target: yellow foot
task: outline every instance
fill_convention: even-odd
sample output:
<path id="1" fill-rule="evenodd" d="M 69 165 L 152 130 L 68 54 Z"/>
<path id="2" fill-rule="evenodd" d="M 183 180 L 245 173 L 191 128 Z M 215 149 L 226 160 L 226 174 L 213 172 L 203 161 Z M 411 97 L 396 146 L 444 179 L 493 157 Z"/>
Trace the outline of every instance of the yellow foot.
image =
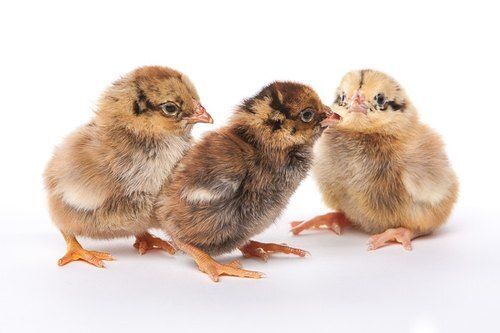
<path id="1" fill-rule="evenodd" d="M 165 251 L 172 255 L 175 254 L 176 250 L 169 242 L 153 236 L 146 232 L 146 233 L 136 237 L 136 241 L 133 246 L 138 249 L 140 255 L 144 254 L 148 251 L 154 249 L 160 249 Z"/>
<path id="2" fill-rule="evenodd" d="M 65 255 L 58 261 L 58 265 L 61 266 L 68 264 L 70 262 L 81 260 L 91 264 L 97 267 L 104 268 L 103 260 L 114 260 L 112 256 L 108 253 L 95 251 L 91 251 L 83 249 L 79 243 L 74 235 L 63 232 L 62 233 L 67 245 L 67 251 Z"/>
<path id="3" fill-rule="evenodd" d="M 241 269 L 241 264 L 237 259 L 226 265 L 217 262 L 209 255 L 195 246 L 183 242 L 179 240 L 175 240 L 176 245 L 194 259 L 198 266 L 199 270 L 207 274 L 214 282 L 218 282 L 220 276 L 225 275 L 246 278 L 253 278 L 257 279 L 262 277 L 265 275 L 259 272 L 246 270 Z"/>
<path id="4" fill-rule="evenodd" d="M 341 235 L 345 228 L 351 225 L 343 213 L 336 212 L 332 212 L 324 215 L 317 216 L 310 220 L 306 221 L 296 221 L 291 223 L 292 228 L 291 230 L 294 235 L 299 235 L 302 231 L 310 229 L 322 229 L 326 228 L 331 230 L 338 235 Z"/>
<path id="5" fill-rule="evenodd" d="M 265 276 L 263 273 L 241 269 L 241 263 L 237 260 L 232 261 L 228 264 L 221 264 L 210 258 L 211 259 L 201 260 L 197 261 L 198 266 L 200 271 L 206 273 L 214 282 L 218 282 L 220 276 L 225 275 L 243 278 L 251 278 L 258 279 Z"/>
<path id="6" fill-rule="evenodd" d="M 75 261 L 81 260 L 91 264 L 97 267 L 103 268 L 105 267 L 102 260 L 106 260 L 110 261 L 115 259 L 108 253 L 103 252 L 93 251 L 86 250 L 80 247 L 81 248 L 76 248 L 68 249 L 67 253 L 58 261 L 58 265 L 61 266 L 65 265 L 70 262 Z"/>
<path id="7" fill-rule="evenodd" d="M 263 243 L 258 242 L 254 241 L 251 241 L 247 244 L 239 249 L 246 258 L 253 257 L 259 258 L 265 261 L 269 260 L 269 255 L 276 252 L 288 254 L 293 254 L 298 256 L 303 257 L 309 254 L 307 251 L 295 248 L 290 247 L 285 244 Z"/>
<path id="8" fill-rule="evenodd" d="M 368 244 L 368 251 L 374 250 L 391 244 L 397 243 L 401 243 L 404 249 L 408 251 L 412 251 L 411 240 L 419 236 L 418 234 L 408 229 L 400 227 L 402 228 L 394 228 L 388 229 L 382 233 L 374 235 L 369 239 Z"/>

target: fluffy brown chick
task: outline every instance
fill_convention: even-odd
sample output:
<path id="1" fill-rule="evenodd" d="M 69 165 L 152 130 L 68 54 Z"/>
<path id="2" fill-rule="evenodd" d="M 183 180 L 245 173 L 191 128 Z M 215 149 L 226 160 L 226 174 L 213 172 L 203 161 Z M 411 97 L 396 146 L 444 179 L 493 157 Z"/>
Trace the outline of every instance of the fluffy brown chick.
<path id="1" fill-rule="evenodd" d="M 443 144 L 438 134 L 420 122 L 415 108 L 400 85 L 386 74 L 372 70 L 361 70 L 346 74 L 337 90 L 333 110 L 343 117 L 342 121 L 327 130 L 317 144 L 313 171 L 327 205 L 336 211 L 305 222 L 292 223 L 295 235 L 308 228 L 326 226 L 339 234 L 344 227 L 350 224 L 370 234 L 376 234 L 369 239 L 369 249 L 373 250 L 393 242 L 401 242 L 405 249 L 411 250 L 411 239 L 430 233 L 446 221 L 457 198 L 458 182 L 445 153 Z"/>
<path id="2" fill-rule="evenodd" d="M 261 277 L 261 273 L 241 269 L 238 261 L 225 265 L 217 263 L 211 256 L 229 252 L 239 248 L 246 257 L 254 256 L 265 260 L 272 251 L 304 256 L 307 252 L 282 245 L 261 243 L 249 240 L 273 223 L 285 207 L 290 197 L 307 173 L 312 163 L 312 146 L 322 132 L 321 123 L 329 110 L 311 88 L 302 84 L 287 82 L 275 82 L 266 87 L 254 97 L 244 101 L 236 110 L 228 125 L 207 135 L 187 153 L 174 173 L 172 182 L 163 188 L 158 200 L 157 219 L 179 248 L 194 258 L 200 270 L 208 274 L 214 281 L 218 281 L 220 275 L 257 278 Z"/>
<path id="3" fill-rule="evenodd" d="M 152 248 L 160 248 L 174 254 L 174 249 L 169 243 L 150 235 L 148 229 L 157 226 L 153 214 L 153 205 L 164 181 L 169 177 L 174 167 L 191 145 L 191 128 L 195 122 L 212 122 L 211 118 L 201 105 L 195 87 L 185 75 L 170 68 L 154 66 L 139 68 L 113 83 L 101 96 L 94 119 L 71 134 L 56 150 L 46 169 L 44 177 L 48 196 L 49 209 L 52 219 L 63 235 L 67 243 L 67 253 L 59 261 L 60 266 L 76 260 L 82 260 L 99 267 L 104 267 L 102 260 L 113 260 L 110 254 L 82 249 L 75 236 L 105 239 L 120 237 L 136 236 L 136 246 L 141 254 Z"/>

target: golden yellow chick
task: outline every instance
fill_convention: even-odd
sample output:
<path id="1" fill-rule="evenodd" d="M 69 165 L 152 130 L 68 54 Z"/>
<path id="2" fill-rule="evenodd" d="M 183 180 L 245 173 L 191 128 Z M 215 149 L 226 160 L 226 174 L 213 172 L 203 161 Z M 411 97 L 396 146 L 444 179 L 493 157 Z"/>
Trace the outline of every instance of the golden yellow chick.
<path id="1" fill-rule="evenodd" d="M 419 121 L 417 111 L 400 85 L 386 74 L 372 70 L 360 70 L 346 74 L 337 90 L 337 97 L 332 110 L 341 115 L 343 120 L 326 130 L 315 148 L 315 160 L 313 171 L 326 204 L 335 211 L 308 221 L 292 223 L 292 232 L 296 235 L 306 229 L 325 226 L 340 234 L 344 227 L 351 225 L 373 235 L 369 241 L 368 249 L 373 250 L 394 242 L 401 243 L 406 250 L 411 250 L 411 240 L 415 238 L 432 232 L 447 220 L 458 195 L 458 181 L 445 153 L 442 141 L 437 133 Z"/>
<path id="2" fill-rule="evenodd" d="M 176 164 L 191 146 L 191 126 L 197 122 L 212 122 L 211 118 L 199 102 L 199 97 L 193 85 L 185 75 L 167 67 L 152 66 L 138 68 L 112 84 L 101 96 L 94 119 L 71 134 L 56 150 L 47 167 L 44 175 L 51 217 L 62 233 L 67 244 L 67 252 L 59 261 L 60 266 L 76 260 L 82 260 L 99 267 L 104 267 L 102 260 L 112 260 L 111 254 L 85 250 L 77 241 L 76 236 L 104 239 L 120 237 L 137 236 L 135 245 L 141 254 L 152 248 L 160 248 L 174 254 L 174 249 L 169 243 L 149 234 L 147 230 L 157 225 L 152 213 L 155 200 L 164 182 L 170 175 Z"/>

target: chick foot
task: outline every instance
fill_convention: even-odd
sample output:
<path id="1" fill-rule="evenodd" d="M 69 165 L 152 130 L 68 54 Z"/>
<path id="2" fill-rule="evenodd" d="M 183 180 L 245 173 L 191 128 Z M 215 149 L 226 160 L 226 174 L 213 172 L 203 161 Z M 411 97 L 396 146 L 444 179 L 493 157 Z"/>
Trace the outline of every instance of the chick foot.
<path id="1" fill-rule="evenodd" d="M 322 229 L 326 228 L 331 230 L 338 235 L 341 235 L 346 227 L 350 226 L 351 224 L 347 219 L 343 213 L 337 212 L 334 212 L 322 215 L 313 218 L 313 219 L 305 221 L 296 221 L 291 223 L 292 228 L 291 231 L 294 235 L 299 235 L 302 231 L 310 229 Z"/>
<path id="2" fill-rule="evenodd" d="M 141 256 L 150 250 L 155 249 L 159 249 L 163 250 L 167 252 L 171 255 L 175 254 L 176 250 L 169 242 L 153 236 L 147 232 L 141 235 L 136 236 L 136 240 L 134 246 L 138 251 Z"/>
<path id="3" fill-rule="evenodd" d="M 290 247 L 285 244 L 262 243 L 255 241 L 250 241 L 248 244 L 240 248 L 239 249 L 245 257 L 249 258 L 252 257 L 259 258 L 265 261 L 269 260 L 269 255 L 273 253 L 278 253 L 293 254 L 302 257 L 309 255 L 309 252 L 299 249 Z"/>
<path id="4" fill-rule="evenodd" d="M 115 259 L 108 253 L 95 251 L 84 250 L 74 236 L 67 235 L 63 234 L 64 237 L 67 243 L 67 251 L 65 255 L 58 261 L 58 265 L 61 266 L 65 265 L 73 261 L 81 260 L 100 268 L 104 268 L 105 267 L 102 260 L 106 260 L 110 261 Z"/>
<path id="5" fill-rule="evenodd" d="M 396 243 L 401 243 L 404 249 L 408 251 L 412 251 L 411 240 L 419 236 L 420 235 L 410 229 L 402 228 L 394 228 L 388 229 L 382 233 L 374 235 L 369 239 L 368 244 L 368 251 L 379 249 L 378 248 L 382 247 Z"/>
<path id="6" fill-rule="evenodd" d="M 176 243 L 180 249 L 192 257 L 198 265 L 199 270 L 207 274 L 214 282 L 218 282 L 220 276 L 225 275 L 246 278 L 253 278 L 257 279 L 263 277 L 263 273 L 241 269 L 241 264 L 237 259 L 228 264 L 223 264 L 219 263 L 203 251 L 189 244 L 176 241 Z"/>

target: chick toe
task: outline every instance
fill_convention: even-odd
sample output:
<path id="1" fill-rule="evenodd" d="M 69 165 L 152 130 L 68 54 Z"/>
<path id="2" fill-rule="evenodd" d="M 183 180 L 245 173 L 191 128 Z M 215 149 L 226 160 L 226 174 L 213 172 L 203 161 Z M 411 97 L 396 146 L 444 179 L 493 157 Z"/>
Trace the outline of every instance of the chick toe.
<path id="1" fill-rule="evenodd" d="M 141 256 L 150 250 L 154 249 L 158 249 L 163 250 L 167 252 L 171 255 L 175 254 L 176 250 L 169 242 L 160 238 L 153 236 L 147 232 L 141 235 L 136 236 L 136 240 L 134 246 L 138 251 Z"/>
<path id="2" fill-rule="evenodd" d="M 82 248 L 78 249 L 73 249 L 68 251 L 58 262 L 58 266 L 63 266 L 73 261 L 81 260 L 100 268 L 105 268 L 104 264 L 101 260 L 106 260 L 110 261 L 114 260 L 112 256 L 108 253 L 101 252 L 95 251 L 89 251 Z"/>
<path id="3" fill-rule="evenodd" d="M 264 277 L 263 273 L 241 269 L 241 264 L 237 259 L 227 264 L 222 264 L 217 262 L 209 255 L 195 246 L 176 240 L 175 243 L 184 252 L 192 257 L 198 266 L 199 270 L 207 274 L 214 282 L 218 282 L 220 276 L 225 275 L 246 278 L 251 278 L 258 279 Z"/>
<path id="4" fill-rule="evenodd" d="M 200 271 L 201 271 L 209 275 L 211 279 L 215 282 L 219 282 L 219 277 L 223 275 L 245 278 L 251 278 L 258 279 L 264 276 L 260 272 L 245 270 L 237 267 L 232 263 L 225 265 L 212 260 L 213 261 L 207 261 L 202 263 L 198 263 Z"/>
<path id="5" fill-rule="evenodd" d="M 294 235 L 299 235 L 302 231 L 312 229 L 320 229 L 325 228 L 331 230 L 338 235 L 341 235 L 346 227 L 350 226 L 350 223 L 347 219 L 343 213 L 335 212 L 322 215 L 313 218 L 313 219 L 305 221 L 296 221 L 291 223 L 292 228 L 291 231 Z"/>
<path id="6" fill-rule="evenodd" d="M 408 251 L 412 250 L 411 240 L 419 236 L 413 231 L 402 227 L 400 228 L 394 228 L 388 229 L 382 233 L 373 236 L 369 238 L 368 245 L 368 250 L 370 251 L 375 250 L 382 247 L 396 243 L 402 244 L 403 248 Z"/>
<path id="7" fill-rule="evenodd" d="M 240 250 L 244 256 L 249 258 L 252 257 L 261 259 L 267 261 L 271 253 L 280 253 L 291 254 L 303 257 L 310 253 L 302 249 L 294 248 L 290 247 L 285 244 L 265 243 L 258 242 L 254 241 L 250 241 L 248 244 L 240 248 Z"/>
<path id="8" fill-rule="evenodd" d="M 226 265 L 236 268 L 241 268 L 242 266 L 241 262 L 238 260 L 234 260 L 232 261 L 228 264 Z"/>
<path id="9" fill-rule="evenodd" d="M 58 265 L 63 266 L 71 262 L 81 260 L 100 268 L 105 268 L 104 264 L 101 260 L 106 260 L 110 261 L 114 260 L 110 253 L 95 251 L 90 251 L 83 248 L 77 240 L 75 236 L 67 233 L 63 232 L 63 236 L 66 242 L 67 246 L 67 252 L 63 257 L 58 260 Z"/>

